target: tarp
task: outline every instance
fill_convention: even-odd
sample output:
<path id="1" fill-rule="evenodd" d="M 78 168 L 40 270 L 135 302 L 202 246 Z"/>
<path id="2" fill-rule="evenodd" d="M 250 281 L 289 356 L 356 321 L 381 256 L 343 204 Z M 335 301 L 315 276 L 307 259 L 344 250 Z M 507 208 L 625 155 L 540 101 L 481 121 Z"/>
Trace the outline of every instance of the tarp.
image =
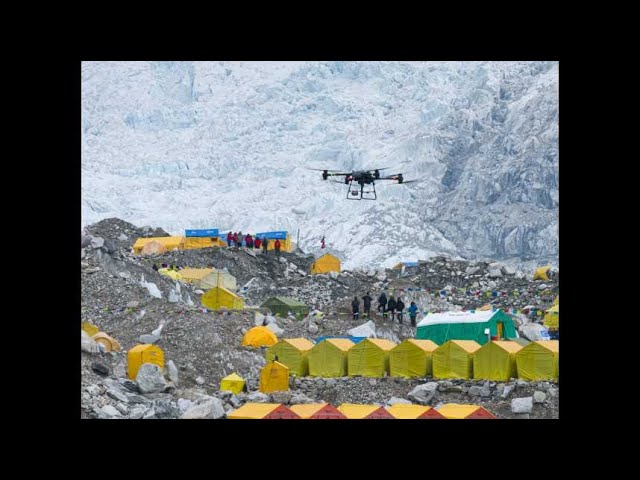
<path id="1" fill-rule="evenodd" d="M 188 229 L 184 231 L 186 237 L 218 237 L 219 233 L 218 229 Z"/>
<path id="2" fill-rule="evenodd" d="M 285 391 L 289 390 L 289 369 L 284 365 L 276 361 L 266 363 L 266 364 L 262 369 L 260 375 L 260 383 L 259 390 L 264 393 L 270 393 L 276 391 Z"/>
<path id="3" fill-rule="evenodd" d="M 438 411 L 441 415 L 448 419 L 463 419 L 486 418 L 495 418 L 492 414 L 484 409 L 484 408 L 477 405 L 471 405 L 450 403 L 452 404 L 446 404 L 439 408 Z"/>
<path id="4" fill-rule="evenodd" d="M 308 314 L 310 307 L 295 299 L 287 297 L 271 297 L 262 303 L 260 307 L 269 308 L 274 315 L 277 314 L 284 317 L 290 312 L 299 317 L 303 317 Z"/>
<path id="5" fill-rule="evenodd" d="M 195 249 L 210 248 L 220 246 L 220 242 L 216 238 L 208 237 L 186 237 L 183 247 L 186 250 Z"/>
<path id="6" fill-rule="evenodd" d="M 214 270 L 213 268 L 191 268 L 187 267 L 180 270 L 180 272 L 183 281 L 190 284 L 194 284 L 199 281 Z M 198 284 L 197 288 L 200 288 Z"/>
<path id="7" fill-rule="evenodd" d="M 115 351 L 117 352 L 121 351 L 121 347 L 119 343 L 115 339 L 103 332 L 100 332 L 92 336 L 92 339 L 97 343 L 102 344 L 105 348 L 107 352 Z"/>
<path id="8" fill-rule="evenodd" d="M 265 346 L 270 346 L 275 344 L 278 340 L 276 335 L 269 329 L 263 326 L 257 326 L 248 330 L 243 337 L 242 342 L 242 346 L 260 347 Z"/>
<path id="9" fill-rule="evenodd" d="M 226 418 L 231 419 L 262 419 L 282 404 L 274 403 L 250 403 L 245 404 L 241 407 L 227 414 Z"/>
<path id="10" fill-rule="evenodd" d="M 331 338 L 322 341 L 318 343 L 309 351 L 308 360 L 309 375 L 313 376 L 330 377 L 340 377 L 347 376 L 348 370 L 348 352 L 355 344 L 351 341 L 346 339 Z"/>
<path id="11" fill-rule="evenodd" d="M 244 305 L 244 300 L 229 290 L 223 287 L 214 287 L 201 296 L 201 302 L 203 306 L 211 310 L 216 310 L 222 307 L 229 309 L 243 309 Z"/>
<path id="12" fill-rule="evenodd" d="M 231 391 L 232 393 L 237 394 L 241 393 L 244 389 L 245 385 L 245 380 L 237 374 L 233 373 L 221 379 L 219 390 Z"/>
<path id="13" fill-rule="evenodd" d="M 317 403 L 315 404 L 304 404 L 294 405 L 290 407 L 290 410 L 297 414 L 303 419 L 346 419 L 346 416 L 333 406 L 327 403 Z"/>
<path id="14" fill-rule="evenodd" d="M 389 355 L 390 375 L 396 377 L 424 377 L 432 374 L 432 352 L 439 346 L 430 340 L 426 340 L 406 339 L 391 350 Z"/>
<path id="15" fill-rule="evenodd" d="M 345 403 L 338 407 L 338 410 L 342 413 L 349 419 L 393 419 L 394 417 L 382 407 L 374 405 L 353 404 Z"/>
<path id="16" fill-rule="evenodd" d="M 536 269 L 533 276 L 533 280 L 539 280 L 548 281 L 549 277 L 547 276 L 547 272 L 550 270 L 551 266 L 545 266 Z"/>
<path id="17" fill-rule="evenodd" d="M 304 338 L 296 338 L 294 339 L 283 339 L 278 342 L 267 349 L 266 356 L 266 361 L 272 361 L 277 356 L 279 362 L 285 365 L 290 369 L 290 373 L 299 376 L 306 376 L 308 373 L 308 353 L 315 346 L 312 342 Z"/>
<path id="18" fill-rule="evenodd" d="M 474 353 L 473 360 L 473 374 L 475 379 L 483 379 L 497 381 L 509 381 L 510 378 L 517 378 L 516 353 L 523 348 L 522 345 L 512 341 L 493 341 L 486 344 Z"/>
<path id="19" fill-rule="evenodd" d="M 489 341 L 489 336 L 496 337 L 500 340 L 514 339 L 518 336 L 512 319 L 500 309 L 493 311 L 473 311 L 449 312 L 429 314 L 420 321 L 417 326 L 416 339 L 430 339 L 440 346 L 449 340 L 472 340 L 482 345 Z M 488 327 L 489 335 L 484 332 Z"/>
<path id="20" fill-rule="evenodd" d="M 144 363 L 149 363 L 158 365 L 160 368 L 164 368 L 164 353 L 161 348 L 152 344 L 138 344 L 127 352 L 127 362 L 128 378 L 135 380 L 139 369 Z"/>
<path id="21" fill-rule="evenodd" d="M 313 262 L 311 266 L 311 274 L 318 274 L 327 273 L 332 271 L 337 272 L 341 272 L 341 261 L 336 257 L 328 253 L 323 255 Z"/>
<path id="22" fill-rule="evenodd" d="M 382 377 L 389 372 L 389 351 L 397 345 L 389 340 L 367 338 L 351 348 L 348 353 L 348 376 Z"/>
<path id="23" fill-rule="evenodd" d="M 413 262 L 408 261 L 404 262 L 401 262 L 395 265 L 392 269 L 400 270 L 404 268 L 416 267 L 418 266 L 418 262 Z"/>
<path id="24" fill-rule="evenodd" d="M 445 343 L 432 353 L 433 376 L 437 378 L 473 378 L 473 353 L 480 349 L 480 345 L 474 341 L 452 340 Z"/>
<path id="25" fill-rule="evenodd" d="M 546 313 L 544 317 L 543 322 L 546 327 L 550 329 L 559 329 L 559 304 L 556 304 L 546 311 Z"/>
<path id="26" fill-rule="evenodd" d="M 213 271 L 193 283 L 195 287 L 205 290 L 219 286 L 231 291 L 235 291 L 237 288 L 237 281 L 236 277 L 225 271 L 213 269 Z"/>
<path id="27" fill-rule="evenodd" d="M 553 380 L 558 378 L 559 364 L 559 341 L 555 340 L 548 340 L 546 341 L 535 341 L 524 347 L 516 354 L 517 369 L 519 378 L 529 381 L 546 380 Z"/>

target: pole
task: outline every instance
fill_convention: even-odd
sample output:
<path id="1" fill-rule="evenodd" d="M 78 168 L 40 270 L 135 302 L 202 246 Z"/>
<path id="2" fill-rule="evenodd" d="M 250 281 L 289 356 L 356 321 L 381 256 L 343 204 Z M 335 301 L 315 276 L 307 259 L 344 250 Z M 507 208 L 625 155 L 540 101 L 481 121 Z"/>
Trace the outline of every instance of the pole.
<path id="1" fill-rule="evenodd" d="M 300 236 L 300 230 L 298 227 L 297 236 L 297 249 L 300 249 L 300 244 L 299 240 Z"/>

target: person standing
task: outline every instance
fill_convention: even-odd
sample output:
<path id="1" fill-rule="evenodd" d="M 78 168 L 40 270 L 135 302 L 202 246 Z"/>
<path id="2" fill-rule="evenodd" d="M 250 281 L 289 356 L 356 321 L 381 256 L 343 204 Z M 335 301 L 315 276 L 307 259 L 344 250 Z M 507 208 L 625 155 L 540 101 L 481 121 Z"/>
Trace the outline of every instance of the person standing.
<path id="1" fill-rule="evenodd" d="M 411 324 L 414 328 L 416 325 L 416 320 L 418 309 L 416 303 L 412 301 L 408 310 L 410 316 Z"/>
<path id="2" fill-rule="evenodd" d="M 265 235 L 262 240 L 262 246 L 264 254 L 266 255 L 268 250 L 268 241 Z"/>
<path id="3" fill-rule="evenodd" d="M 387 304 L 387 312 L 391 312 L 391 321 L 393 322 L 395 315 L 396 301 L 392 294 L 391 296 L 390 294 Z"/>
<path id="4" fill-rule="evenodd" d="M 321 240 L 321 249 L 324 249 L 325 247 L 325 237 L 323 236 Z"/>
<path id="5" fill-rule="evenodd" d="M 255 240 L 254 241 L 254 246 L 256 249 L 260 249 L 261 245 L 261 241 L 259 237 L 256 236 Z"/>
<path id="6" fill-rule="evenodd" d="M 352 305 L 352 309 L 353 319 L 356 320 L 358 319 L 359 313 L 359 302 L 357 297 L 354 297 L 354 299 L 351 304 Z"/>
<path id="7" fill-rule="evenodd" d="M 386 315 L 386 310 L 387 300 L 386 295 L 383 291 L 378 299 L 378 312 L 382 314 L 384 318 Z"/>
<path id="8" fill-rule="evenodd" d="M 280 252 L 281 244 L 279 239 L 276 239 L 274 244 L 274 248 L 276 257 L 280 258 Z"/>
<path id="9" fill-rule="evenodd" d="M 396 306 L 395 309 L 398 314 L 399 325 L 400 324 L 402 324 L 403 314 L 403 310 L 405 306 L 404 302 L 402 301 L 400 297 L 399 296 L 396 302 Z"/>
<path id="10" fill-rule="evenodd" d="M 370 312 L 372 297 L 371 299 L 370 295 L 368 291 L 365 296 L 362 297 L 363 303 L 363 317 L 365 317 L 369 318 L 370 316 Z"/>
<path id="11" fill-rule="evenodd" d="M 229 231 L 226 236 L 227 246 L 230 247 L 232 246 L 233 236 L 232 232 L 230 231 Z"/>

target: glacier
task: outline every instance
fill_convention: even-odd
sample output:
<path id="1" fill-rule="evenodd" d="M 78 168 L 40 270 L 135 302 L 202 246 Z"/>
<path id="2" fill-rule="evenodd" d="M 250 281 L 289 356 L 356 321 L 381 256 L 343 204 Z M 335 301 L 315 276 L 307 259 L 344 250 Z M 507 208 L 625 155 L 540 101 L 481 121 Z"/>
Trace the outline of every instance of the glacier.
<path id="1" fill-rule="evenodd" d="M 558 262 L 558 61 L 505 62 L 199 62 L 91 62 L 82 62 L 81 75 L 82 226 L 114 216 L 138 225 L 158 226 L 173 234 L 183 234 L 185 228 L 214 228 L 246 232 L 288 230 L 303 250 L 317 255 L 328 250 L 343 259 L 343 268 L 389 267 L 398 262 L 425 259 L 441 254 L 470 259 L 493 259 L 524 265 Z M 378 201 L 347 201 L 347 186 L 321 180 L 321 173 L 307 168 L 344 170 L 392 167 L 384 173 L 403 173 L 406 180 L 417 179 L 421 182 L 404 185 L 377 182 Z M 319 249 L 324 235 L 328 249 Z"/>

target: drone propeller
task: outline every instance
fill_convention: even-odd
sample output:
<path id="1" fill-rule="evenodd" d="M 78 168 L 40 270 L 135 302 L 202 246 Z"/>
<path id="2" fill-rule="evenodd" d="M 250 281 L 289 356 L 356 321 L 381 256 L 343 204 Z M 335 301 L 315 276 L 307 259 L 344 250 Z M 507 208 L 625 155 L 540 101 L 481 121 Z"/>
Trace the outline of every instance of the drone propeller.
<path id="1" fill-rule="evenodd" d="M 353 172 L 339 172 L 338 170 L 324 169 L 307 168 L 307 170 L 326 172 L 327 172 L 328 175 L 346 175 L 351 173 Z"/>

